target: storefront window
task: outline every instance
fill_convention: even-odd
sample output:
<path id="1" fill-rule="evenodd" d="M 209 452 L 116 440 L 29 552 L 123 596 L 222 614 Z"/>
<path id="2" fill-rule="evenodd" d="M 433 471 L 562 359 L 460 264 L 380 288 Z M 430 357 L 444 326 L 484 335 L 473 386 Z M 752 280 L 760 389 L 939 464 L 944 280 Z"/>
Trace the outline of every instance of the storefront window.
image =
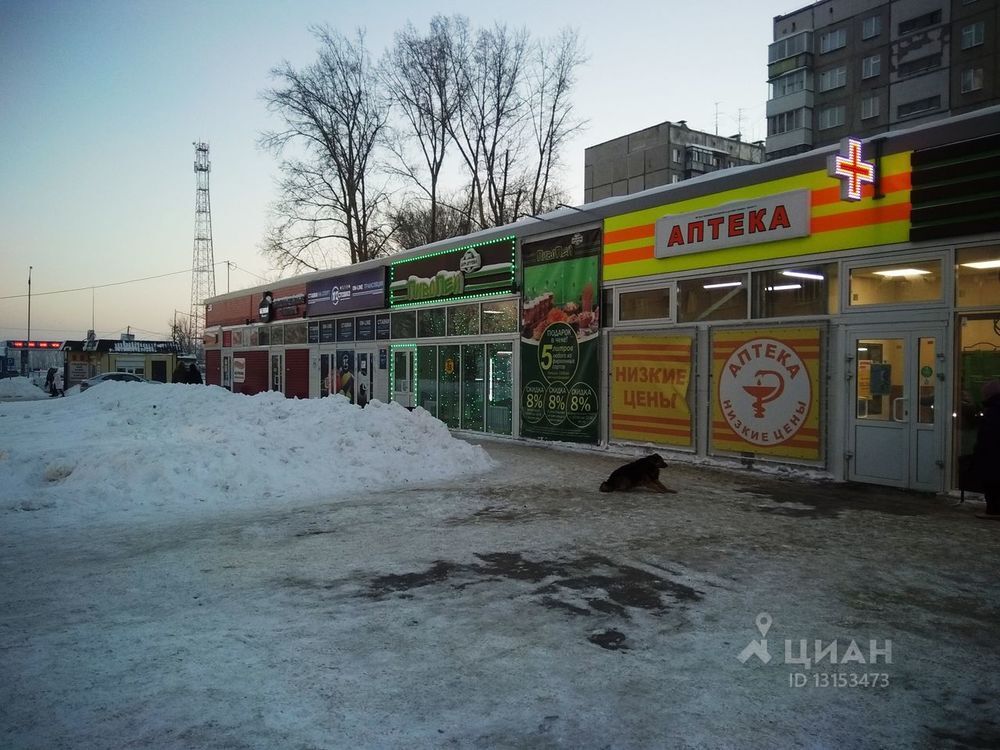
<path id="1" fill-rule="evenodd" d="M 516 300 L 505 300 L 501 301 L 487 302 L 482 304 L 482 334 L 505 333 L 512 333 L 518 331 L 518 304 Z"/>
<path id="2" fill-rule="evenodd" d="M 804 267 L 798 266 L 754 273 L 752 278 L 753 288 L 753 317 L 758 318 L 822 315 L 835 313 L 837 309 L 837 264 L 828 265 Z"/>
<path id="3" fill-rule="evenodd" d="M 980 247 L 964 249 L 957 252 L 956 272 L 956 306 L 963 307 L 996 306 L 1000 301 L 1000 244 Z"/>
<path id="4" fill-rule="evenodd" d="M 270 336 L 270 345 L 282 345 L 285 343 L 284 336 L 284 328 L 279 325 L 277 326 L 271 326 L 269 330 Z"/>
<path id="5" fill-rule="evenodd" d="M 460 425 L 460 385 L 459 381 L 460 359 L 460 347 L 456 345 L 438 347 L 438 417 L 449 427 L 457 429 Z"/>
<path id="6" fill-rule="evenodd" d="M 306 343 L 307 337 L 307 323 L 300 323 L 290 324 L 285 326 L 284 335 L 284 340 L 286 345 Z"/>
<path id="7" fill-rule="evenodd" d="M 415 311 L 407 311 L 403 312 L 393 312 L 391 315 L 391 335 L 393 339 L 399 339 L 414 338 L 416 333 L 416 315 Z"/>
<path id="8" fill-rule="evenodd" d="M 480 431 L 484 430 L 484 389 L 485 379 L 484 346 L 480 344 L 462 345 L 462 412 L 461 425 L 463 429 Z"/>
<path id="9" fill-rule="evenodd" d="M 487 389 L 486 430 L 490 433 L 512 435 L 513 357 L 512 345 L 508 343 L 487 344 Z"/>
<path id="10" fill-rule="evenodd" d="M 479 304 L 473 304 L 459 305 L 447 308 L 448 317 L 447 322 L 447 332 L 449 336 L 480 334 L 479 325 L 480 321 Z"/>
<path id="11" fill-rule="evenodd" d="M 958 378 L 961 390 L 956 416 L 958 420 L 958 456 L 971 455 L 975 442 L 979 416 L 982 411 L 982 385 L 1000 376 L 1000 315 L 980 313 L 960 316 L 958 334 L 960 351 L 959 356 Z"/>
<path id="12" fill-rule="evenodd" d="M 857 306 L 935 301 L 942 298 L 941 263 L 937 260 L 879 265 L 850 269 L 850 306 Z"/>
<path id="13" fill-rule="evenodd" d="M 245 345 L 244 329 L 239 328 L 231 330 L 231 345 L 234 347 L 241 347 Z"/>
<path id="14" fill-rule="evenodd" d="M 257 346 L 259 342 L 259 329 L 255 327 L 250 327 L 252 328 L 246 329 L 245 344 L 249 346 Z"/>
<path id="15" fill-rule="evenodd" d="M 430 337 L 437 337 L 445 335 L 445 308 L 432 308 L 430 309 L 422 309 L 417 311 L 417 316 L 418 336 L 423 338 Z"/>
<path id="16" fill-rule="evenodd" d="M 433 346 L 423 346 L 417 348 L 418 389 L 417 387 L 418 405 L 437 417 L 437 348 Z"/>
<path id="17" fill-rule="evenodd" d="M 672 289 L 668 287 L 658 287 L 660 288 L 631 291 L 622 291 L 619 295 L 619 322 L 625 322 L 669 319 L 672 317 L 671 302 Z"/>
<path id="18" fill-rule="evenodd" d="M 677 285 L 678 302 L 677 317 L 680 322 L 695 322 L 713 320 L 732 320 L 745 319 L 747 315 L 747 280 L 745 274 L 708 277 L 679 281 Z"/>

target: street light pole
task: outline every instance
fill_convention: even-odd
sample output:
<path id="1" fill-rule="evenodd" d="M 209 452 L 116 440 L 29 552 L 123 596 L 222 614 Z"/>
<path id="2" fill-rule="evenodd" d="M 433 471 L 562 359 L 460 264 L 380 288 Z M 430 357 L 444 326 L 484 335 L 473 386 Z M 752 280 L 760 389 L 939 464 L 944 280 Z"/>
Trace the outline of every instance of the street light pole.
<path id="1" fill-rule="evenodd" d="M 31 304 L 31 277 L 33 267 L 29 265 L 28 286 L 27 319 L 27 340 L 25 344 L 24 354 L 22 356 L 22 367 L 23 373 L 26 377 L 30 377 L 30 326 Z"/>

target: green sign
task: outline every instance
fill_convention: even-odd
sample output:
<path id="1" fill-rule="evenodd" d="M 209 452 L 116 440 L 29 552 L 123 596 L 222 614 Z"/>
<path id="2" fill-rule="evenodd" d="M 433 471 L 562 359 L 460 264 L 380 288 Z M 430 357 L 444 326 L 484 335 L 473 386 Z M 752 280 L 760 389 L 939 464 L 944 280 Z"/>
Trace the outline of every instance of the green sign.
<path id="1" fill-rule="evenodd" d="M 521 349 L 521 436 L 573 442 L 595 443 L 599 441 L 600 416 L 598 395 L 599 373 L 599 256 L 601 244 L 601 230 L 593 229 L 522 246 L 524 268 Z"/>

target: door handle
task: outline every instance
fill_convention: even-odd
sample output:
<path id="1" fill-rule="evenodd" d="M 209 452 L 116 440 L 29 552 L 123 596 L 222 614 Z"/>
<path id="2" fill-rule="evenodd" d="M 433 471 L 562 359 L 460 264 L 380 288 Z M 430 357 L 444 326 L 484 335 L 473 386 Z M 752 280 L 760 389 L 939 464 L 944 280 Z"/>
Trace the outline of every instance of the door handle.
<path id="1" fill-rule="evenodd" d="M 892 401 L 892 417 L 895 422 L 907 422 L 906 397 L 898 397 Z M 903 416 L 899 416 L 900 413 Z"/>

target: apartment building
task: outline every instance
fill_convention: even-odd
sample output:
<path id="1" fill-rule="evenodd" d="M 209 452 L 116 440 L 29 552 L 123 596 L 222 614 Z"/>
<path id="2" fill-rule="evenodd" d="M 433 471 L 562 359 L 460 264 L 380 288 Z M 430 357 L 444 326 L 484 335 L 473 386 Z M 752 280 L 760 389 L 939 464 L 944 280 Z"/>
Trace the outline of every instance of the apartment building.
<path id="1" fill-rule="evenodd" d="M 866 138 L 876 134 L 1000 103 L 1000 59 L 997 36 L 1000 25 L 1000 0 L 824 0 L 774 18 L 773 43 L 769 45 L 766 159 L 771 160 L 838 142 L 847 135 Z"/>
<path id="2" fill-rule="evenodd" d="M 760 163 L 764 160 L 764 147 L 761 141 L 753 143 L 743 141 L 739 134 L 725 137 L 689 128 L 684 120 L 665 122 L 585 149 L 585 168 L 584 203 L 611 197 L 628 195 L 727 168 Z"/>

